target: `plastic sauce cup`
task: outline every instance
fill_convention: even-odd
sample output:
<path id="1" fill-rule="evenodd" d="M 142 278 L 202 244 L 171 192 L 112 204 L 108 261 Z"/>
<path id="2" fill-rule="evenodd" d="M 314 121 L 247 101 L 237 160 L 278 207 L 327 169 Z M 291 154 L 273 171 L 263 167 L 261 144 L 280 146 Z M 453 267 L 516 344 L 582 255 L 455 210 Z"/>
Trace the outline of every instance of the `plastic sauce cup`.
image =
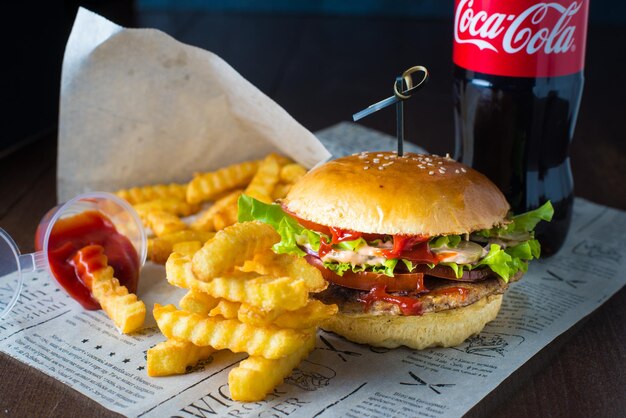
<path id="1" fill-rule="evenodd" d="M 139 217 L 133 208 L 127 202 L 113 194 L 104 192 L 89 192 L 75 197 L 67 202 L 53 208 L 43 217 L 38 226 L 35 239 L 36 252 L 27 254 L 21 254 L 13 239 L 0 227 L 0 319 L 6 316 L 18 301 L 23 286 L 23 274 L 35 271 L 44 271 L 57 280 L 50 267 L 48 255 L 50 236 L 54 226 L 58 220 L 77 215 L 86 211 L 95 211 L 99 212 L 111 221 L 118 232 L 128 238 L 135 249 L 139 260 L 139 267 L 144 265 L 147 254 L 147 241 L 146 234 Z"/>

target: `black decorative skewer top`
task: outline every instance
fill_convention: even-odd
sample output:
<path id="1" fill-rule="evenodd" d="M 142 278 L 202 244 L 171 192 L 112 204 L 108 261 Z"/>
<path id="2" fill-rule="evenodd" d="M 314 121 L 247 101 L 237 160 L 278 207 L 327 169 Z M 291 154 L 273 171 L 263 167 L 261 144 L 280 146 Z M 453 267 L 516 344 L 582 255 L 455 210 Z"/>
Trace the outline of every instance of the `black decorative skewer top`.
<path id="1" fill-rule="evenodd" d="M 423 86 L 428 79 L 429 74 L 427 68 L 423 66 L 415 66 L 406 70 L 401 76 L 397 77 L 394 83 L 394 96 L 382 100 L 353 115 L 353 120 L 357 121 L 379 110 L 396 103 L 396 126 L 398 143 L 397 148 L 398 156 L 403 156 L 404 128 L 404 101 L 410 98 L 412 93 L 416 91 Z M 413 83 L 412 75 L 417 72 L 421 72 L 422 77 L 417 83 Z"/>

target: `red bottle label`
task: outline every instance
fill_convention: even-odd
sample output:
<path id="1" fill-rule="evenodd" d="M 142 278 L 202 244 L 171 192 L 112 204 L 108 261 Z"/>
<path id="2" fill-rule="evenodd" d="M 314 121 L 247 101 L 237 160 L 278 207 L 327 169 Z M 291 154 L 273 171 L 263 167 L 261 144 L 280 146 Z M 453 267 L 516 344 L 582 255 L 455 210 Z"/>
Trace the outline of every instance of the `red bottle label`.
<path id="1" fill-rule="evenodd" d="M 455 9 L 453 61 L 456 65 L 472 71 L 496 75 L 516 77 L 539 77 L 560 76 L 580 72 L 584 67 L 584 61 L 589 1 L 556 0 L 549 2 L 540 2 L 529 0 L 501 1 L 486 0 L 455 0 Z"/>

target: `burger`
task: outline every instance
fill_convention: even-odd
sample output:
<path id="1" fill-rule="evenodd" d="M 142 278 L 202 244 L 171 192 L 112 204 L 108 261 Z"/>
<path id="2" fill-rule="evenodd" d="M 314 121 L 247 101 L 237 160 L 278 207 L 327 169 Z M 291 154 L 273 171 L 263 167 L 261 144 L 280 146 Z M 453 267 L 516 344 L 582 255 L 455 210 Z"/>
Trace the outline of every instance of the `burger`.
<path id="1" fill-rule="evenodd" d="M 302 257 L 321 271 L 330 286 L 315 296 L 326 303 L 337 303 L 340 312 L 322 324 L 322 328 L 339 334 L 354 342 L 392 348 L 402 345 L 417 349 L 435 346 L 453 346 L 478 333 L 498 314 L 504 293 L 510 283 L 519 279 L 528 268 L 528 262 L 540 256 L 540 246 L 532 231 L 540 220 L 551 220 L 553 209 L 549 202 L 533 211 L 511 216 L 509 205 L 500 190 L 482 174 L 450 158 L 409 153 L 399 156 L 393 152 L 365 152 L 331 161 L 312 170 L 297 182 L 280 204 L 267 204 L 243 195 L 239 202 L 239 221 L 255 220 L 271 224 L 280 235 L 281 241 L 274 246 L 274 252 L 292 254 Z"/>

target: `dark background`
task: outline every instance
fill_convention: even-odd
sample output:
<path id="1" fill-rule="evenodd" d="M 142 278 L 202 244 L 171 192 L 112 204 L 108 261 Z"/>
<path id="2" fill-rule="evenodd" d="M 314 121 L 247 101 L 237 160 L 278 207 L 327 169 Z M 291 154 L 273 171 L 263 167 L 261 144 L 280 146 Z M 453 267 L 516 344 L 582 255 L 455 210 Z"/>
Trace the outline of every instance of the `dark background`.
<path id="1" fill-rule="evenodd" d="M 298 107 L 305 106 L 322 109 L 325 103 L 298 98 L 299 103 L 292 103 L 285 99 L 273 96 L 275 84 L 263 84 L 269 71 L 282 74 L 266 60 L 260 60 L 255 68 L 246 68 L 238 64 L 238 51 L 218 37 L 211 39 L 203 35 L 201 25 L 221 25 L 221 17 L 228 17 L 231 25 L 241 16 L 242 30 L 247 30 L 251 43 L 255 36 L 264 36 L 269 26 L 280 25 L 286 36 L 277 40 L 276 49 L 282 51 L 298 44 L 296 26 L 320 16 L 328 16 L 329 25 L 324 28 L 333 36 L 354 36 L 355 47 L 365 51 L 359 57 L 363 71 L 380 71 L 380 84 L 385 85 L 401 68 L 384 67 L 387 53 L 401 53 L 408 67 L 420 60 L 421 47 L 428 48 L 428 36 L 452 36 L 453 0 L 299 0 L 220 0 L 214 1 L 192 0 L 101 0 L 79 1 L 12 2 L 4 7 L 2 31 L 3 62 L 2 69 L 2 95 L 6 108 L 0 144 L 0 158 L 26 142 L 35 140 L 56 129 L 58 114 L 58 97 L 63 50 L 79 4 L 127 27 L 156 27 L 185 42 L 212 50 L 221 56 L 311 130 L 323 128 L 319 122 L 347 120 L 356 109 L 343 109 L 331 119 L 324 116 L 307 120 L 298 117 Z M 588 66 L 595 53 L 625 55 L 625 32 L 619 29 L 620 38 L 609 45 L 596 45 L 594 35 L 608 27 L 626 28 L 626 1 L 594 0 L 590 7 L 589 41 L 587 58 Z M 442 61 L 428 64 L 442 99 L 449 110 L 438 116 L 446 127 L 452 124 L 451 41 Z M 333 51 L 332 46 L 320 42 L 316 47 L 320 53 L 293 65 L 314 66 L 324 70 L 323 60 L 341 59 L 341 51 Z M 355 93 L 341 90 L 341 79 L 351 75 L 334 73 L 325 75 L 331 79 L 326 98 L 341 101 L 341 96 Z M 611 79 L 611 88 L 602 93 L 623 96 L 626 92 L 623 79 Z M 448 22 L 449 29 L 446 33 L 431 32 L 426 23 L 430 22 Z M 451 147 L 452 129 L 437 133 L 444 138 L 444 148 Z M 258 25 L 243 27 L 243 19 L 255 14 L 259 19 Z M 382 128 L 375 118 L 363 123 Z M 423 24 L 411 30 L 411 22 L 417 19 Z M 307 95 L 307 88 L 295 84 L 303 95 Z M 360 92 L 374 92 L 378 90 L 364 86 Z M 388 42 L 401 43 L 401 49 L 391 47 Z M 372 94 L 363 103 L 379 98 Z M 355 34 L 348 31 L 356 26 L 360 30 Z M 392 132 L 392 120 L 389 126 L 381 129 Z M 586 86 L 585 94 L 589 94 L 593 86 Z M 615 135 L 623 136 L 616 125 Z M 420 142 L 415 132 L 412 140 Z M 380 31 L 386 31 L 386 36 L 380 37 Z M 299 84 L 307 80 L 293 80 Z M 321 38 L 311 42 L 325 41 Z M 328 55 L 339 52 L 339 56 Z"/>

